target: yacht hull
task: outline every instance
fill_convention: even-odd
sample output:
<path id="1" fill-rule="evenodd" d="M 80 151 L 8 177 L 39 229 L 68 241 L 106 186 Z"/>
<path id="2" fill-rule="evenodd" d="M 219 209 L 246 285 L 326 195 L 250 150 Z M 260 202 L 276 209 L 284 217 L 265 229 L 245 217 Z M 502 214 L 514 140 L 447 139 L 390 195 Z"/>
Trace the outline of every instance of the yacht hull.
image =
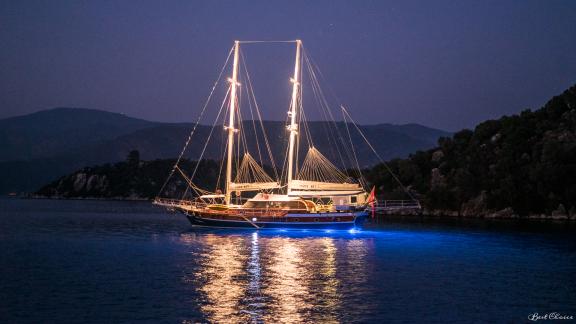
<path id="1" fill-rule="evenodd" d="M 361 225 L 366 218 L 368 213 L 364 211 L 360 211 L 341 213 L 298 214 L 290 214 L 280 217 L 262 217 L 250 219 L 248 218 L 212 215 L 205 215 L 195 212 L 183 211 L 187 218 L 193 226 L 206 227 L 235 228 L 280 229 L 278 228 L 297 229 L 340 229 L 345 230 L 354 228 Z"/>

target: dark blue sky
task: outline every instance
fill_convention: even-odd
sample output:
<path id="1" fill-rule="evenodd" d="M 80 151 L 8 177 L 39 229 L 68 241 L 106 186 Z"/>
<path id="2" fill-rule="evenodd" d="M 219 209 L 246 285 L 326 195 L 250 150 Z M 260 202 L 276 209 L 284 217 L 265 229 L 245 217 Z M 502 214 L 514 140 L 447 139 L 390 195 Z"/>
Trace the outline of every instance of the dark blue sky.
<path id="1" fill-rule="evenodd" d="M 167 121 L 193 121 L 234 39 L 301 39 L 342 102 L 349 107 L 359 123 L 418 123 L 451 130 L 474 126 L 477 122 L 530 108 L 538 108 L 548 99 L 576 82 L 576 1 L 255 1 L 0 1 L 0 118 L 23 114 L 58 106 L 84 107 L 113 111 L 152 120 Z M 273 50 L 265 46 L 261 52 L 255 48 L 246 48 L 248 63 L 259 75 L 254 79 L 256 93 L 265 104 L 268 118 L 283 119 L 287 108 L 287 83 L 294 54 L 292 46 L 280 45 Z"/>

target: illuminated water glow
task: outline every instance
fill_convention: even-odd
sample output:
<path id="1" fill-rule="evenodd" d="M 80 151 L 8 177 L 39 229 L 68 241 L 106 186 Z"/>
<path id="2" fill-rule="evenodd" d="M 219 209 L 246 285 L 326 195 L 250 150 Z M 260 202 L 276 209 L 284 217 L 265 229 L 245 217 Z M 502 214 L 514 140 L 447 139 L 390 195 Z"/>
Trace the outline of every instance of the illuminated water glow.
<path id="1" fill-rule="evenodd" d="M 465 225 L 461 219 L 453 225 L 442 225 L 432 222 L 366 224 L 361 230 L 236 230 L 191 228 L 187 221 L 175 215 L 133 210 L 138 204 L 90 202 L 0 200 L 0 205 L 15 204 L 14 212 L 3 206 L 0 225 L 0 241 L 6 248 L 0 250 L 0 260 L 10 260 L 0 268 L 1 276 L 0 292 L 5 294 L 2 317 L 5 322 L 44 322 L 47 317 L 56 322 L 113 322 L 162 321 L 179 323 L 232 322 L 252 323 L 269 322 L 423 322 L 429 323 L 470 322 L 472 313 L 476 322 L 520 322 L 539 305 L 553 305 L 558 313 L 570 313 L 576 301 L 574 294 L 576 266 L 576 236 L 566 228 L 545 232 L 541 223 L 527 231 L 522 226 L 499 227 L 494 223 L 481 222 L 482 226 Z M 35 206 L 31 212 L 24 207 Z M 63 205 L 72 207 L 53 209 Z"/>

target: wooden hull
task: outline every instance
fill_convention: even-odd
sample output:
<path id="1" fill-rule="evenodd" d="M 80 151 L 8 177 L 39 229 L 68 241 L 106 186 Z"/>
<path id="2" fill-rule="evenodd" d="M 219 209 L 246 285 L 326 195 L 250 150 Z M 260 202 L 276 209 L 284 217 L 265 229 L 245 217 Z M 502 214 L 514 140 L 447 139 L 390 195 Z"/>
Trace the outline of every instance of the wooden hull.
<path id="1" fill-rule="evenodd" d="M 239 216 L 221 215 L 212 213 L 208 214 L 182 210 L 190 222 L 194 226 L 232 228 L 241 228 L 276 229 L 280 228 L 295 229 L 351 229 L 360 225 L 364 221 L 368 214 L 366 211 L 341 212 L 337 213 L 318 213 L 290 214 L 279 217 L 268 217 L 264 216 L 251 218 L 247 218 Z"/>

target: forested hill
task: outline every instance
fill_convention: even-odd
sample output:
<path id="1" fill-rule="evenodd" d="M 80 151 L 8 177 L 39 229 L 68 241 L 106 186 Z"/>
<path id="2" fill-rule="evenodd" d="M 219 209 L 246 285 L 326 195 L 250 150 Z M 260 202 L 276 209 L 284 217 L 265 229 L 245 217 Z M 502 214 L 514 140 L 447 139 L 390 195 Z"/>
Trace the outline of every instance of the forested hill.
<path id="1" fill-rule="evenodd" d="M 193 124 L 187 123 L 172 124 L 146 121 L 104 111 L 72 108 L 58 108 L 28 115 L 0 120 L 0 194 L 14 192 L 28 192 L 36 190 L 41 186 L 60 177 L 87 166 L 121 162 L 131 150 L 139 150 L 143 160 L 170 159 L 178 156 L 186 139 L 193 128 Z M 439 137 L 446 136 L 451 133 L 415 124 L 399 125 L 380 124 L 376 125 L 359 126 L 366 136 L 384 158 L 406 157 L 412 152 L 433 147 Z M 220 125 L 213 129 L 209 126 L 199 125 L 184 157 L 197 160 L 209 135 L 213 130 L 212 141 L 205 151 L 204 158 L 219 160 L 222 156 L 222 136 L 227 136 Z M 333 131 L 338 128 L 342 137 L 348 138 L 344 123 L 310 122 L 308 128 L 318 147 L 322 147 L 325 155 L 334 162 L 340 161 Z M 262 121 L 270 142 L 272 154 L 281 161 L 286 152 L 287 142 L 285 123 L 278 121 Z M 378 162 L 375 156 L 358 133 L 352 130 L 351 135 L 362 167 L 371 166 Z M 244 121 L 241 127 L 253 154 L 257 152 L 255 134 L 262 140 L 262 131 L 255 132 L 253 121 Z"/>
<path id="2" fill-rule="evenodd" d="M 60 178 L 45 186 L 36 192 L 37 196 L 56 198 L 88 198 L 111 199 L 152 199 L 158 194 L 175 162 L 175 159 L 161 159 L 149 161 L 141 161 L 139 151 L 131 151 L 125 161 L 116 163 L 83 168 Z M 198 167 L 194 183 L 203 188 L 213 188 L 217 181 L 219 170 L 219 163 L 212 160 L 203 160 Z M 179 176 L 173 176 L 162 192 L 164 197 L 180 198 L 187 188 L 186 180 Z M 196 168 L 197 162 L 184 159 L 179 162 L 179 168 L 187 174 L 192 174 Z"/>
<path id="3" fill-rule="evenodd" d="M 399 177 L 402 182 L 421 198 L 427 209 L 440 213 L 450 213 L 465 216 L 497 216 L 508 217 L 513 214 L 522 217 L 538 215 L 555 215 L 561 218 L 565 216 L 576 217 L 576 85 L 553 98 L 541 109 L 534 111 L 526 110 L 519 114 L 481 123 L 473 130 L 463 130 L 448 138 L 440 138 L 437 148 L 418 152 L 405 159 L 394 159 L 387 164 Z M 406 197 L 382 164 L 368 171 L 368 177 L 386 197 Z"/>
<path id="4" fill-rule="evenodd" d="M 534 111 L 526 110 L 519 114 L 481 123 L 473 130 L 463 130 L 450 137 L 441 137 L 436 148 L 415 153 L 404 159 L 393 159 L 386 164 L 413 194 L 420 199 L 428 213 L 470 217 L 537 217 L 576 218 L 576 85 L 551 100 L 541 109 Z M 175 160 L 140 161 L 135 150 L 127 161 L 82 169 L 70 175 L 65 176 L 41 189 L 38 193 L 45 196 L 119 198 L 151 198 L 155 196 Z M 384 166 L 381 164 L 365 171 L 368 181 L 376 185 L 378 194 L 387 199 L 405 199 L 406 195 Z M 196 183 L 202 187 L 211 188 L 216 180 L 219 163 L 205 160 L 200 166 Z M 186 183 L 181 179 L 167 188 L 167 195 L 184 191 Z M 188 174 L 196 163 L 185 160 L 181 166 Z"/>

